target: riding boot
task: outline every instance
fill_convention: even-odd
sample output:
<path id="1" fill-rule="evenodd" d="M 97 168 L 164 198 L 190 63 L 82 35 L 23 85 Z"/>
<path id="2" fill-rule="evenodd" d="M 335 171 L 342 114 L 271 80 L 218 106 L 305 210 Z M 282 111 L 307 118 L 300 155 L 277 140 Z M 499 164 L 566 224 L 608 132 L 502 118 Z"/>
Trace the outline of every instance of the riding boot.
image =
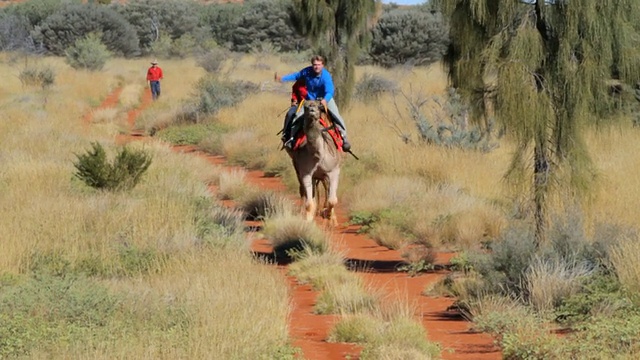
<path id="1" fill-rule="evenodd" d="M 342 147 L 343 151 L 348 152 L 351 150 L 351 146 L 347 138 L 346 132 L 339 126 L 338 126 L 343 142 Z"/>

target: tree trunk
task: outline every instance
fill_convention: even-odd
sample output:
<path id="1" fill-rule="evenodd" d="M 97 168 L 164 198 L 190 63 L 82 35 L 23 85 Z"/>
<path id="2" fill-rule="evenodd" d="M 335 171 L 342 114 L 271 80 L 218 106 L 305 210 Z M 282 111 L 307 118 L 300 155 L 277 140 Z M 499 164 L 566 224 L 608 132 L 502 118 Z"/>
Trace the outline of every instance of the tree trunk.
<path id="1" fill-rule="evenodd" d="M 545 137 L 537 136 L 534 153 L 534 202 L 535 210 L 534 214 L 535 222 L 535 244 L 537 249 L 546 239 L 547 222 L 546 215 L 546 200 L 551 169 L 550 168 L 548 156 L 545 146 Z"/>

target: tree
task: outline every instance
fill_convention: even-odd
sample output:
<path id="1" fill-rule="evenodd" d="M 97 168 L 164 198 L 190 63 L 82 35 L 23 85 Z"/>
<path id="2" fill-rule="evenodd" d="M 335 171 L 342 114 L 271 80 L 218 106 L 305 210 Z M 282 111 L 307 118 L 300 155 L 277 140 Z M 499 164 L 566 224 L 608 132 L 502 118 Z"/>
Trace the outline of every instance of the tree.
<path id="1" fill-rule="evenodd" d="M 494 93 L 495 116 L 506 125 L 506 129 L 516 138 L 518 147 L 507 175 L 530 175 L 520 177 L 531 191 L 537 244 L 544 240 L 551 190 L 565 189 L 572 199 L 586 191 L 596 177 L 581 132 L 590 121 L 598 120 L 615 106 L 606 82 L 613 78 L 634 84 L 639 78 L 640 65 L 638 27 L 640 16 L 640 1 L 629 0 L 436 0 L 437 5 L 450 20 L 452 43 L 445 58 L 448 65 L 452 82 L 477 110 L 476 115 L 487 110 L 487 95 Z"/>
<path id="2" fill-rule="evenodd" d="M 409 9 L 396 9 L 385 11 L 373 29 L 369 53 L 375 63 L 382 66 L 389 67 L 410 62 L 416 65 L 428 65 L 441 59 L 448 46 L 448 28 L 441 14 L 423 10 L 419 7 L 413 7 Z"/>
<path id="3" fill-rule="evenodd" d="M 296 33 L 287 10 L 288 6 L 286 3 L 280 0 L 265 0 L 257 2 L 249 2 L 244 5 L 244 12 L 238 18 L 233 28 L 231 39 L 232 44 L 231 51 L 248 52 L 261 44 L 270 43 L 278 49 L 285 52 L 298 50 L 304 42 L 304 39 Z"/>
<path id="4" fill-rule="evenodd" d="M 33 35 L 36 42 L 41 42 L 48 51 L 56 55 L 64 55 L 66 50 L 76 42 L 91 33 L 101 33 L 101 42 L 112 52 L 117 55 L 131 56 L 139 54 L 138 39 L 134 28 L 119 14 L 110 8 L 105 6 L 93 4 L 69 4 L 61 7 L 53 14 L 47 17 L 34 31 Z"/>
<path id="5" fill-rule="evenodd" d="M 207 39 L 197 36 L 201 33 L 209 34 L 209 31 L 202 31 L 204 18 L 202 14 L 204 11 L 204 5 L 192 1 L 172 0 L 137 0 L 123 3 L 124 4 L 117 3 L 111 6 L 120 14 L 134 27 L 140 42 L 140 48 L 145 52 L 149 52 L 154 43 L 162 38 L 173 41 L 179 39 L 185 35 L 190 34 L 196 38 L 198 42 L 203 42 Z"/>
<path id="6" fill-rule="evenodd" d="M 332 73 L 336 89 L 336 99 L 342 106 L 348 106 L 354 86 L 354 66 L 357 60 L 359 51 L 365 42 L 370 29 L 374 21 L 375 11 L 381 7 L 378 0 L 293 0 L 291 12 L 293 22 L 302 34 L 309 37 L 322 51 L 329 62 L 328 66 Z"/>

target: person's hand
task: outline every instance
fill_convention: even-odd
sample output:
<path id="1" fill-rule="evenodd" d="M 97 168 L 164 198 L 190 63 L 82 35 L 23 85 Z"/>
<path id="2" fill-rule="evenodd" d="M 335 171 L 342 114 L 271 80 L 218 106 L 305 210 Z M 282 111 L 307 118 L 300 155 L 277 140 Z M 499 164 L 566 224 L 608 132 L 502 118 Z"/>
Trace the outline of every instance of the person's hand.
<path id="1" fill-rule="evenodd" d="M 277 73 L 278 72 L 274 73 L 274 81 L 278 82 L 282 82 L 282 77 L 277 74 Z"/>
<path id="2" fill-rule="evenodd" d="M 321 99 L 321 103 L 325 109 L 326 107 L 327 109 L 327 103 L 325 99 Z"/>

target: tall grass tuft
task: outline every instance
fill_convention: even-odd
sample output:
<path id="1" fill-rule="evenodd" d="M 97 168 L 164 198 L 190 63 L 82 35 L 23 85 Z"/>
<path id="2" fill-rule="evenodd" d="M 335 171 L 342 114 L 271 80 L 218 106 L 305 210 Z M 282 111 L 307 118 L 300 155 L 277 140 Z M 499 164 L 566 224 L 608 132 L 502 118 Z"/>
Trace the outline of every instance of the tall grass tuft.
<path id="1" fill-rule="evenodd" d="M 349 271 L 344 264 L 345 259 L 343 255 L 332 250 L 319 254 L 313 252 L 307 248 L 300 255 L 300 259 L 288 266 L 288 273 L 296 277 L 300 283 L 310 283 L 314 289 L 320 291 L 326 289 L 329 284 L 340 284 L 353 283 L 357 281 L 357 275 Z"/>
<path id="2" fill-rule="evenodd" d="M 361 355 L 361 359 L 435 359 L 440 357 L 440 345 L 428 341 L 426 332 L 422 325 L 414 316 L 414 309 L 410 304 L 396 299 L 381 302 L 373 311 L 357 313 L 353 315 L 346 315 L 335 325 L 329 336 L 329 341 L 336 342 L 354 342 L 364 346 Z"/>
<path id="3" fill-rule="evenodd" d="M 379 301 L 379 295 L 371 293 L 372 289 L 368 289 L 358 277 L 355 281 L 351 281 L 347 283 L 328 283 L 323 291 L 318 297 L 313 311 L 318 314 L 355 314 L 374 310 Z"/>
<path id="4" fill-rule="evenodd" d="M 611 250 L 610 257 L 611 262 L 620 282 L 628 293 L 634 300 L 636 305 L 640 306 L 640 243 L 637 238 L 625 238 Z"/>
<path id="5" fill-rule="evenodd" d="M 543 313 L 552 310 L 560 305 L 563 300 L 575 294 L 581 290 L 582 282 L 585 278 L 591 276 L 595 272 L 593 266 L 586 263 L 574 260 L 561 258 L 545 259 L 537 256 L 532 262 L 525 277 L 529 294 L 529 301 L 538 312 Z"/>
<path id="6" fill-rule="evenodd" d="M 263 232 L 265 237 L 269 239 L 277 256 L 285 258 L 291 257 L 305 249 L 312 253 L 319 254 L 326 253 L 329 249 L 329 241 L 328 234 L 324 232 L 316 225 L 312 222 L 304 221 L 300 216 L 286 213 L 267 218 L 265 222 Z"/>
<path id="7" fill-rule="evenodd" d="M 293 203 L 282 194 L 280 194 L 268 191 L 261 191 L 259 192 L 250 192 L 241 198 L 239 202 L 238 207 L 245 215 L 248 220 L 259 220 L 284 214 L 292 214 L 295 212 Z"/>

